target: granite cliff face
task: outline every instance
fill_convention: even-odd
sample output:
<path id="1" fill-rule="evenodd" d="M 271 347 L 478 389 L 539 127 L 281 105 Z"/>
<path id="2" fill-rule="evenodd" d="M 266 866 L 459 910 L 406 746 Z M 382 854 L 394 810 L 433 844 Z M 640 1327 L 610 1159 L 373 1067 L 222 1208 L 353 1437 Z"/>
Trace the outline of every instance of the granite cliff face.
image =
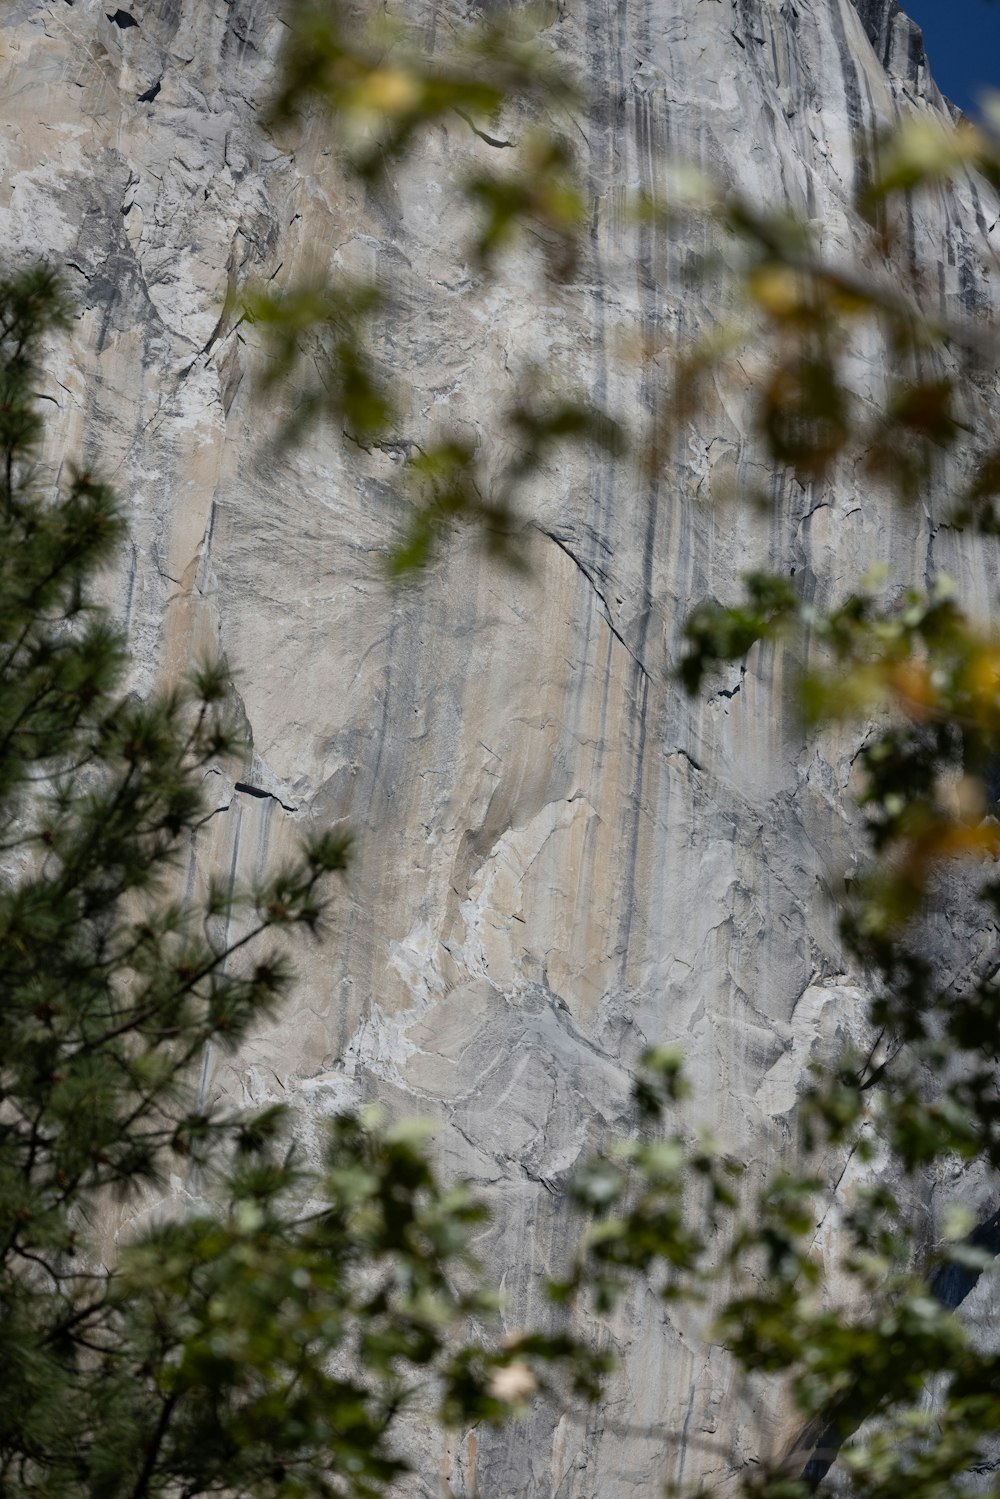
<path id="1" fill-rule="evenodd" d="M 903 514 L 879 505 L 861 477 L 828 490 L 778 489 L 769 521 L 712 502 L 737 479 L 759 482 L 740 413 L 720 391 L 654 484 L 602 458 L 554 463 L 534 497 L 533 576 L 504 575 L 461 538 L 414 593 L 391 594 L 381 568 L 398 519 L 389 488 L 398 452 L 353 452 L 332 433 L 279 460 L 261 439 L 262 413 L 252 398 L 253 332 L 219 316 L 228 286 L 334 268 L 375 271 L 393 291 L 393 309 L 377 336 L 405 391 L 405 441 L 419 441 L 444 419 L 488 443 L 515 372 L 533 358 L 627 413 L 649 407 L 668 350 L 703 326 L 726 293 L 721 283 L 691 290 L 682 272 L 692 246 L 626 220 L 625 189 L 661 194 L 664 158 L 688 157 L 769 201 L 784 198 L 821 224 L 831 254 L 858 243 L 850 203 L 873 129 L 902 109 L 947 110 L 928 73 L 918 31 L 890 0 L 570 0 L 553 26 L 596 101 L 577 129 L 593 205 L 592 233 L 576 282 L 553 294 L 528 250 L 490 287 L 470 276 L 449 185 L 458 165 L 490 149 L 459 120 L 430 134 L 413 166 L 375 194 L 345 185 L 318 126 L 276 142 L 257 127 L 282 26 L 273 0 L 138 0 L 109 14 L 103 0 L 8 0 L 0 33 L 0 207 L 7 246 L 51 255 L 71 275 L 81 310 L 70 353 L 46 388 L 59 455 L 87 454 L 112 474 L 131 510 L 132 548 L 110 588 L 135 647 L 139 682 L 176 672 L 201 651 L 223 648 L 236 667 L 254 754 L 238 781 L 218 775 L 218 808 L 192 854 L 192 868 L 251 876 L 309 820 L 350 819 L 360 847 L 331 942 L 306 957 L 294 1007 L 236 1059 L 206 1059 L 205 1090 L 294 1101 L 316 1120 L 349 1098 L 378 1095 L 396 1112 L 438 1114 L 446 1168 L 481 1183 L 498 1215 L 484 1251 L 507 1292 L 512 1327 L 542 1314 L 537 1274 L 558 1266 L 572 1239 L 560 1186 L 580 1155 L 629 1123 L 630 1070 L 644 1044 L 666 1039 L 687 1049 L 700 1111 L 729 1148 L 762 1170 L 789 1148 L 796 1091 L 812 1053 L 858 1023 L 863 996 L 843 969 L 828 890 L 857 854 L 846 807 L 855 739 L 805 745 L 781 708 L 782 654 L 765 649 L 691 705 L 668 672 L 686 606 L 707 591 L 724 598 L 747 565 L 779 566 L 827 593 L 883 560 L 901 581 L 922 584 L 944 567 L 973 607 L 986 609 L 998 586 L 996 552 L 936 528 L 932 506 Z M 598 1332 L 623 1358 L 608 1404 L 589 1418 L 548 1409 L 499 1437 L 470 1434 L 439 1451 L 419 1432 L 427 1493 L 638 1499 L 669 1478 L 724 1477 L 789 1434 L 682 1320 L 642 1295 Z M 999 210 L 969 181 L 914 210 L 909 251 L 946 307 L 973 314 L 991 299 L 987 265 Z M 428 36 L 449 23 L 448 5 L 428 0 Z"/>

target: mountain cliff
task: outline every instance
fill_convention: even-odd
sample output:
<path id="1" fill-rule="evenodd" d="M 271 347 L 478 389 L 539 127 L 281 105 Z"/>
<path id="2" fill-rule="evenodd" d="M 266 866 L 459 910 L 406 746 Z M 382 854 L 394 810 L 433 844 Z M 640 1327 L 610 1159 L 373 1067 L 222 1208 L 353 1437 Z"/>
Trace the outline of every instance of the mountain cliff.
<path id="1" fill-rule="evenodd" d="M 650 408 L 668 350 L 712 324 L 728 295 L 720 276 L 692 285 L 686 269 L 700 243 L 630 219 L 622 205 L 633 188 L 663 203 L 669 157 L 687 158 L 767 202 L 786 201 L 817 223 L 830 253 L 850 255 L 861 241 L 851 202 L 876 130 L 906 109 L 945 112 L 915 27 L 892 0 L 568 0 L 551 29 L 593 101 L 574 124 L 593 214 L 577 278 L 553 292 L 527 248 L 489 285 L 471 276 L 451 187 L 462 164 L 492 150 L 459 119 L 430 132 L 409 169 L 367 193 L 341 176 L 317 123 L 284 140 L 259 128 L 282 26 L 273 0 L 139 0 L 109 13 L 105 0 L 8 0 L 0 26 L 0 208 L 7 246 L 65 266 L 80 307 L 70 353 L 48 383 L 56 458 L 83 453 L 111 474 L 130 507 L 132 546 L 110 590 L 133 643 L 139 686 L 220 648 L 233 662 L 254 752 L 238 780 L 219 771 L 217 809 L 192 853 L 191 880 L 220 868 L 250 878 L 309 821 L 353 823 L 360 851 L 329 942 L 307 958 L 293 1008 L 234 1058 L 206 1058 L 204 1090 L 293 1101 L 315 1120 L 354 1097 L 380 1097 L 393 1112 L 436 1114 L 446 1169 L 475 1179 L 497 1213 L 484 1253 L 505 1289 L 512 1327 L 544 1315 L 539 1274 L 559 1267 L 573 1239 L 562 1184 L 579 1157 L 630 1122 L 630 1074 L 643 1045 L 664 1040 L 684 1045 L 703 1120 L 758 1172 L 790 1150 L 796 1092 L 813 1052 L 860 1023 L 863 995 L 841 956 L 830 894 L 859 853 L 847 809 L 855 738 L 807 744 L 781 702 L 782 651 L 759 648 L 700 700 L 687 702 L 670 672 L 686 607 L 707 592 L 725 598 L 748 565 L 777 567 L 826 595 L 883 561 L 901 583 L 923 584 L 945 569 L 981 611 L 997 593 L 997 552 L 937 526 L 933 502 L 905 513 L 878 505 L 862 475 L 807 489 L 757 472 L 742 416 L 721 391 L 706 402 L 670 463 L 650 480 L 602 455 L 554 461 L 532 499 L 532 574 L 507 576 L 460 537 L 414 592 L 392 593 L 382 570 L 399 518 L 391 487 L 398 451 L 356 452 L 336 434 L 317 434 L 288 457 L 269 446 L 252 388 L 255 330 L 222 312 L 227 289 L 323 271 L 375 273 L 392 292 L 392 311 L 376 332 L 403 390 L 405 442 L 419 442 L 444 419 L 486 445 L 514 376 L 533 361 L 627 413 Z M 782 1415 L 732 1383 L 721 1352 L 698 1340 L 697 1325 L 641 1293 L 596 1332 L 623 1361 L 604 1408 L 588 1416 L 541 1406 L 530 1421 L 498 1436 L 468 1433 L 439 1450 L 419 1431 L 426 1493 L 639 1499 L 666 1480 L 721 1479 L 786 1439 Z M 973 315 L 990 303 L 989 254 L 999 213 L 971 179 L 913 208 L 905 237 L 912 263 L 944 308 Z M 768 518 L 722 503 L 734 483 L 770 490 Z M 430 0 L 427 35 L 451 20 L 448 4 Z"/>

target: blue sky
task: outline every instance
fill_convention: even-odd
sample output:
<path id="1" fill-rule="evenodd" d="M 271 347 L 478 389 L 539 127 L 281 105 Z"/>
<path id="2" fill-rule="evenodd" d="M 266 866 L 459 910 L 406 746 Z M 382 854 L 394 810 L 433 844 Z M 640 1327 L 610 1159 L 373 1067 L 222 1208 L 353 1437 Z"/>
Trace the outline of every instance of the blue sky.
<path id="1" fill-rule="evenodd" d="M 950 99 L 964 109 L 974 110 L 976 91 L 985 85 L 1000 89 L 1000 0 L 991 4 L 984 0 L 901 0 L 901 8 L 922 27 L 932 71 L 939 86 Z"/>

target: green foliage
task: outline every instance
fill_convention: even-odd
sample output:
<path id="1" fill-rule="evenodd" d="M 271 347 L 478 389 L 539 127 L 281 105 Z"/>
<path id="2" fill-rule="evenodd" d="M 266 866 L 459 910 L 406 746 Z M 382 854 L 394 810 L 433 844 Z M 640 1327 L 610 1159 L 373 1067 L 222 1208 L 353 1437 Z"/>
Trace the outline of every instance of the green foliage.
<path id="1" fill-rule="evenodd" d="M 490 481 L 483 471 L 482 457 L 469 442 L 449 437 L 409 459 L 406 472 L 418 501 L 408 524 L 389 558 L 389 574 L 396 578 L 416 575 L 430 560 L 443 535 L 460 520 L 477 525 L 486 551 L 517 570 L 525 566 L 523 546 L 524 521 L 517 514 L 519 491 L 537 475 L 558 445 L 586 442 L 613 454 L 622 451 L 623 437 L 617 424 L 584 399 L 545 395 L 539 375 L 531 373 L 520 385 L 502 418 L 514 443 L 513 452 Z"/>
<path id="2" fill-rule="evenodd" d="M 265 395 L 287 380 L 298 362 L 306 343 L 312 352 L 316 379 L 302 391 L 282 435 L 285 443 L 295 443 L 321 415 L 337 424 L 349 437 L 362 444 L 383 432 L 396 416 L 391 395 L 369 351 L 371 321 L 385 308 L 384 294 L 372 283 L 343 283 L 335 287 L 323 284 L 299 285 L 283 294 L 262 290 L 247 296 L 243 305 L 247 318 L 259 327 L 266 340 L 269 358 L 261 384 Z"/>
<path id="3" fill-rule="evenodd" d="M 537 39 L 547 20 L 545 11 L 525 9 L 519 16 L 503 12 L 497 18 L 469 17 L 432 58 L 422 45 L 418 29 L 404 16 L 385 13 L 372 23 L 346 5 L 297 0 L 288 14 L 286 39 L 278 70 L 279 85 L 270 109 L 270 124 L 282 124 L 317 109 L 328 122 L 348 165 L 365 179 L 378 177 L 389 160 L 403 158 L 427 126 L 455 114 L 476 129 L 469 116 L 495 127 L 508 100 L 546 112 L 577 100 L 576 87 Z"/>
<path id="4" fill-rule="evenodd" d="M 471 276 L 488 279 L 503 252 L 530 230 L 531 243 L 541 246 L 548 273 L 558 282 L 573 276 L 586 210 L 568 134 L 569 113 L 580 93 L 543 38 L 550 16 L 545 10 L 504 11 L 496 20 L 469 14 L 432 57 L 422 47 L 418 30 L 402 16 L 363 20 L 345 4 L 301 2 L 292 6 L 268 123 L 283 131 L 317 118 L 328 131 L 342 170 L 368 186 L 392 167 L 403 168 L 431 127 L 443 122 L 512 154 L 498 169 L 479 164 L 456 174 L 456 200 L 468 219 L 467 260 Z M 392 316 L 392 293 L 374 279 L 251 289 L 240 300 L 261 334 L 265 345 L 265 391 L 295 376 L 294 412 L 280 434 L 287 444 L 320 422 L 359 445 L 401 447 L 409 453 L 397 484 L 402 519 L 399 538 L 387 557 L 388 573 L 395 578 L 411 577 L 427 564 L 446 535 L 458 525 L 472 526 L 488 552 L 514 567 L 524 567 L 526 526 L 518 502 L 558 441 L 620 450 L 623 437 L 612 417 L 576 392 L 541 390 L 538 372 L 528 371 L 494 421 L 503 441 L 516 455 L 495 473 L 492 462 L 458 428 L 423 434 L 418 443 L 405 433 L 388 361 L 378 357 L 377 319 Z M 505 113 L 516 110 L 518 140 L 495 137 Z"/>
<path id="5" fill-rule="evenodd" d="M 772 1498 L 814 1490 L 840 1455 L 842 1480 L 857 1494 L 935 1496 L 975 1491 L 978 1473 L 993 1466 L 997 1436 L 996 1355 L 978 1348 L 954 1310 L 993 1264 L 1000 1242 L 994 1217 L 929 1249 L 912 1211 L 926 1177 L 970 1162 L 993 1175 L 999 1165 L 996 1061 L 1000 1048 L 997 974 L 969 964 L 964 930 L 991 924 L 1000 905 L 996 803 L 1000 648 L 993 629 L 968 619 L 942 577 L 932 595 L 885 593 L 883 577 L 864 580 L 852 593 L 823 605 L 802 599 L 788 577 L 751 574 L 736 605 L 704 600 L 689 616 L 679 675 L 693 694 L 719 662 L 743 659 L 760 641 L 782 642 L 792 697 L 810 734 L 832 721 L 858 724 L 864 734 L 854 761 L 861 821 L 872 859 L 840 900 L 845 952 L 871 993 L 872 1050 L 820 1068 L 802 1109 L 803 1170 L 768 1180 L 752 1208 L 741 1207 L 719 1268 L 733 1289 L 718 1321 L 718 1334 L 744 1371 L 780 1376 L 802 1419 L 799 1440 L 770 1470 L 756 1472 L 744 1490 Z M 977 530 L 991 547 L 997 479 L 994 421 L 980 404 L 978 377 L 997 332 L 983 323 L 955 324 L 927 311 L 900 281 L 826 264 L 808 228 L 761 214 L 734 195 L 708 190 L 697 205 L 735 236 L 743 251 L 748 322 L 685 357 L 696 383 L 730 378 L 729 362 L 751 336 L 770 364 L 749 391 L 761 463 L 781 482 L 836 484 L 846 469 L 868 475 L 877 504 L 908 506 L 935 488 L 954 497 L 945 521 Z M 995 143 L 968 125 L 956 131 L 919 119 L 906 122 L 880 145 L 879 166 L 858 204 L 873 227 L 873 264 L 893 249 L 896 202 L 971 167 L 996 186 L 1000 170 Z M 882 346 L 885 375 L 880 400 L 862 399 L 852 385 L 851 358 L 874 339 Z M 864 1172 L 846 1206 L 813 1167 L 833 1151 Z M 836 1281 L 826 1280 L 814 1247 L 821 1224 L 834 1221 Z M 938 903 L 954 889 L 966 913 L 955 934 L 942 934 Z M 961 860 L 972 858 L 985 870 L 977 888 L 964 877 Z M 699 397 L 688 388 L 683 415 Z"/>
<path id="6" fill-rule="evenodd" d="M 684 631 L 689 648 L 679 664 L 679 671 L 686 690 L 692 695 L 699 690 L 706 672 L 718 663 L 743 658 L 758 641 L 775 637 L 789 620 L 794 618 L 798 608 L 798 598 L 791 584 L 782 578 L 755 572 L 745 577 L 746 599 L 742 605 L 723 606 L 714 600 L 704 600 L 688 615 Z"/>

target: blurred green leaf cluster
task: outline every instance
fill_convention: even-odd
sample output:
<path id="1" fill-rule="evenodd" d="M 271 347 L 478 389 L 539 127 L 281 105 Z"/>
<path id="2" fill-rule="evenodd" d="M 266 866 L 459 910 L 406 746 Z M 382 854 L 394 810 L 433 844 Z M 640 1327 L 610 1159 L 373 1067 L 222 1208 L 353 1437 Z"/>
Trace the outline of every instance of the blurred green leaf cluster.
<path id="1" fill-rule="evenodd" d="M 796 1439 L 742 1482 L 744 1492 L 776 1498 L 813 1492 L 837 1464 L 837 1492 L 939 1497 L 992 1490 L 999 1441 L 995 1351 L 967 1329 L 959 1309 L 1000 1255 L 998 1097 L 1000 969 L 969 952 L 999 913 L 1000 642 L 992 623 L 967 615 L 943 574 L 925 594 L 901 587 L 882 570 L 849 589 L 818 576 L 805 593 L 789 574 L 749 574 L 737 603 L 705 599 L 689 613 L 678 674 L 689 693 L 700 692 L 722 662 L 743 662 L 763 645 L 781 652 L 786 690 L 806 735 L 853 731 L 859 738 L 849 766 L 869 862 L 845 879 L 838 899 L 846 964 L 868 995 L 869 1048 L 825 1056 L 800 1107 L 799 1167 L 783 1166 L 735 1216 L 719 1264 L 729 1289 L 716 1334 L 750 1379 L 768 1375 L 800 1422 Z M 876 144 L 875 167 L 856 204 L 871 241 L 856 265 L 826 259 L 810 226 L 762 212 L 732 192 L 703 188 L 682 211 L 707 215 L 738 249 L 745 312 L 681 359 L 681 393 L 665 411 L 677 431 L 716 380 L 740 389 L 747 399 L 759 459 L 777 491 L 801 489 L 815 504 L 862 477 L 872 508 L 927 507 L 935 523 L 966 529 L 988 565 L 996 543 L 997 447 L 987 372 L 1000 344 L 994 311 L 956 317 L 902 273 L 897 235 L 912 199 L 969 170 L 996 191 L 1000 178 L 997 142 L 981 130 L 913 116 Z M 927 1183 L 945 1180 L 986 1206 L 936 1242 L 928 1242 Z M 876 388 L 859 389 L 856 374 L 862 352 Z"/>
<path id="2" fill-rule="evenodd" d="M 469 223 L 465 251 L 470 282 L 489 280 L 503 252 L 526 236 L 541 252 L 550 277 L 558 283 L 573 278 L 586 207 L 567 128 L 582 95 L 544 35 L 552 14 L 530 6 L 489 16 L 474 12 L 451 24 L 431 52 L 407 13 L 362 14 L 339 0 L 303 0 L 291 7 L 268 122 L 273 129 L 304 129 L 317 122 L 333 144 L 340 170 L 370 186 L 388 173 L 420 172 L 419 149 L 431 128 L 443 123 L 473 144 L 479 139 L 492 149 L 455 168 L 454 199 Z M 616 423 L 591 399 L 568 390 L 553 391 L 540 408 L 537 370 L 514 381 L 510 398 L 493 416 L 498 448 L 508 444 L 522 455 L 497 476 L 463 426 L 446 424 L 439 430 L 409 429 L 387 353 L 375 354 L 393 314 L 393 292 L 376 280 L 345 279 L 332 272 L 324 281 L 250 289 L 239 300 L 265 342 L 264 387 L 270 391 L 294 378 L 297 391 L 280 439 L 292 444 L 318 423 L 364 447 L 378 446 L 410 454 L 393 481 L 401 512 L 400 535 L 387 549 L 387 572 L 396 578 L 411 576 L 427 563 L 452 528 L 470 524 L 491 554 L 516 567 L 526 563 L 526 518 L 519 515 L 518 500 L 542 471 L 553 440 L 603 447 L 621 442 Z M 517 138 L 496 134 L 508 118 Z"/>

